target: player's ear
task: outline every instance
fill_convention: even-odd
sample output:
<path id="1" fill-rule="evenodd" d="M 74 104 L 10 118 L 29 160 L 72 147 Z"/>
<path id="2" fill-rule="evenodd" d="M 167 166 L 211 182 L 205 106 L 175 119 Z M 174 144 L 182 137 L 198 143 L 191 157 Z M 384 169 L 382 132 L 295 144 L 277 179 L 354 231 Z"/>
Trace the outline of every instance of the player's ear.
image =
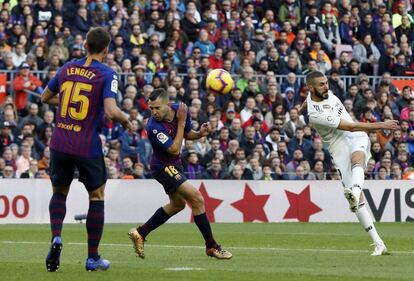
<path id="1" fill-rule="evenodd" d="M 109 46 L 108 46 L 103 50 L 103 54 L 106 56 L 109 52 Z"/>

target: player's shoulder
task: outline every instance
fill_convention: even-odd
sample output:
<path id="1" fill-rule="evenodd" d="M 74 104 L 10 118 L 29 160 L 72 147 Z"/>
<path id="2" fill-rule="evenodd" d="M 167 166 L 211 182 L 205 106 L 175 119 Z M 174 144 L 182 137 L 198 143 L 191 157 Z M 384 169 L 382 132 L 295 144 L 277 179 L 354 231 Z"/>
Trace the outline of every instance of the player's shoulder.
<path id="1" fill-rule="evenodd" d="M 151 116 L 148 120 L 146 128 L 148 133 L 152 133 L 156 134 L 158 131 L 162 129 L 162 125 L 153 118 Z"/>
<path id="2" fill-rule="evenodd" d="M 94 66 L 100 70 L 108 79 L 118 79 L 118 76 L 116 72 L 111 68 L 105 64 L 100 62 L 96 62 L 96 64 Z"/>
<path id="3" fill-rule="evenodd" d="M 340 99 L 331 91 L 329 91 L 329 96 L 328 100 L 332 102 L 337 102 L 339 101 L 340 103 Z"/>

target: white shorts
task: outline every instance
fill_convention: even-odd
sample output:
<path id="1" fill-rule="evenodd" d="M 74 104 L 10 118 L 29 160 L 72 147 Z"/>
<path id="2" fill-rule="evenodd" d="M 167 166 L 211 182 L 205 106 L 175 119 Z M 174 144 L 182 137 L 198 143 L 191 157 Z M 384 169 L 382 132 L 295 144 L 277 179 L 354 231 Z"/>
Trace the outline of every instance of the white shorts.
<path id="1" fill-rule="evenodd" d="M 370 140 L 366 134 L 355 134 L 354 136 L 350 136 L 343 139 L 337 141 L 334 145 L 329 148 L 330 153 L 333 159 L 333 161 L 341 176 L 343 187 L 352 187 L 352 170 L 351 158 L 352 154 L 357 151 L 361 151 L 365 153 L 365 157 L 364 170 L 371 156 L 370 149 Z"/>

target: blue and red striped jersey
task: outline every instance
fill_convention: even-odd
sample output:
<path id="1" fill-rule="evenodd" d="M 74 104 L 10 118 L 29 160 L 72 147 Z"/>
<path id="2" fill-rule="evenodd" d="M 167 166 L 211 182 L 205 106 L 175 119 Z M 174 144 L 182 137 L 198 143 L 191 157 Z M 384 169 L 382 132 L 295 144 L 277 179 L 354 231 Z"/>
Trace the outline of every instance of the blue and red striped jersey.
<path id="1" fill-rule="evenodd" d="M 167 149 L 173 144 L 177 131 L 178 127 L 178 123 L 177 112 L 180 104 L 172 104 L 171 107 L 175 112 L 174 118 L 171 122 L 165 121 L 158 121 L 152 117 L 148 120 L 146 131 L 147 129 L 148 138 L 153 148 L 153 153 L 150 166 L 153 171 L 156 171 L 162 169 L 166 166 L 172 165 L 181 167 L 182 163 L 180 155 L 173 155 L 167 152 Z M 190 132 L 192 128 L 192 123 L 191 118 L 189 112 L 187 112 L 186 124 L 184 130 L 184 135 Z"/>
<path id="2" fill-rule="evenodd" d="M 115 98 L 118 90 L 118 79 L 116 74 L 112 69 L 101 63 L 86 56 L 85 58 L 69 62 L 59 69 L 57 73 L 49 83 L 48 87 L 52 92 L 59 93 L 59 105 L 56 114 L 56 126 L 52 136 L 50 147 L 54 150 L 73 155 L 92 158 L 102 155 L 102 144 L 99 136 L 104 122 L 104 99 L 109 98 Z"/>

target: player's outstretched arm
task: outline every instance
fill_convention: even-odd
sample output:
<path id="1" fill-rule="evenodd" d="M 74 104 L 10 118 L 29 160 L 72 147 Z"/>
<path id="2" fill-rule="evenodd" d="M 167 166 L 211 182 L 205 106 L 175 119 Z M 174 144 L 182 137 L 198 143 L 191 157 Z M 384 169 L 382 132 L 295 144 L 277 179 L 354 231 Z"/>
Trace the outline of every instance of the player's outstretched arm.
<path id="1" fill-rule="evenodd" d="M 130 130 L 133 130 L 132 125 L 127 116 L 124 112 L 122 112 L 116 104 L 116 102 L 114 98 L 105 98 L 104 101 L 104 107 L 105 115 L 110 119 L 113 121 L 119 122 L 126 128 Z"/>
<path id="2" fill-rule="evenodd" d="M 172 145 L 167 149 L 167 152 L 174 155 L 179 155 L 181 151 L 181 148 L 184 137 L 184 130 L 186 122 L 187 114 L 187 107 L 184 103 L 180 103 L 180 105 L 178 109 L 177 114 L 178 123 L 177 132 Z"/>
<path id="3" fill-rule="evenodd" d="M 395 130 L 399 129 L 399 125 L 397 120 L 388 120 L 384 122 L 369 123 L 357 122 L 352 123 L 341 119 L 339 124 L 338 129 L 346 131 L 365 131 L 382 129 Z"/>
<path id="4" fill-rule="evenodd" d="M 46 103 L 47 104 L 57 106 L 59 105 L 59 99 L 58 94 L 52 91 L 47 87 L 46 87 L 43 92 L 41 98 L 42 103 Z"/>
<path id="5" fill-rule="evenodd" d="M 208 135 L 211 131 L 211 126 L 209 122 L 202 124 L 199 131 L 192 130 L 186 134 L 185 135 L 185 139 L 192 140 L 196 140 Z"/>

